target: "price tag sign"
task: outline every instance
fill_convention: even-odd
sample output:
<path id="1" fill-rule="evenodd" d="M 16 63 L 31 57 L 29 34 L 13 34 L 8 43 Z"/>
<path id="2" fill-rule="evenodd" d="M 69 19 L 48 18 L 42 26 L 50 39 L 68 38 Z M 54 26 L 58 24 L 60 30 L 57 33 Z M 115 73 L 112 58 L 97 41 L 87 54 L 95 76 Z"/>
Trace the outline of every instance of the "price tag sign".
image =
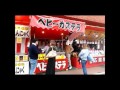
<path id="1" fill-rule="evenodd" d="M 45 60 L 45 54 L 38 54 L 38 60 Z"/>

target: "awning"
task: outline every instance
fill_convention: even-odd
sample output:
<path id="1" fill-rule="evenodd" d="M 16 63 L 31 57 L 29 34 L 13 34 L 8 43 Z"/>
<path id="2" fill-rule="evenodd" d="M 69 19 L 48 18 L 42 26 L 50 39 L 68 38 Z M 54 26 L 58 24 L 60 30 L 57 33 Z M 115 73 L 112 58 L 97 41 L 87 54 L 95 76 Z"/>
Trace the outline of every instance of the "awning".
<path id="1" fill-rule="evenodd" d="M 74 32 L 70 35 L 69 39 L 70 41 L 77 37 L 79 35 L 81 34 L 79 33 L 84 33 L 85 31 L 85 26 L 86 28 L 85 23 L 86 22 L 83 22 L 71 20 L 60 18 L 50 16 L 42 15 L 41 16 L 37 15 L 32 15 L 31 17 L 30 26 L 33 27 L 34 27 L 46 29 L 52 30 L 50 29 L 55 30 L 62 30 L 67 31 L 68 30 L 70 32 Z"/>

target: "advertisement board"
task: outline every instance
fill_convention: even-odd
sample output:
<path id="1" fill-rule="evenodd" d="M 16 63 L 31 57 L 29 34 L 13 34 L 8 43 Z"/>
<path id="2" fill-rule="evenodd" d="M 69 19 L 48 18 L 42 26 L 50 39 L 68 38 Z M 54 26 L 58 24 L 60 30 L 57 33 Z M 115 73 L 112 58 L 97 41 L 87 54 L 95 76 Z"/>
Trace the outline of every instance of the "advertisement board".
<path id="1" fill-rule="evenodd" d="M 15 62 L 15 75 L 24 75 L 29 74 L 29 61 L 25 61 L 27 62 Z"/>

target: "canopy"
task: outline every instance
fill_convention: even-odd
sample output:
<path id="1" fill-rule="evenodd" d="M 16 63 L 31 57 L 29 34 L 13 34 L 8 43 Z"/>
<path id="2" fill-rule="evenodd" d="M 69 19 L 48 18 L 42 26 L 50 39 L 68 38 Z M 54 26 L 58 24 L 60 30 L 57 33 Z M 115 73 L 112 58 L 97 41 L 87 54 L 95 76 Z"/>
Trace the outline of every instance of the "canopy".
<path id="1" fill-rule="evenodd" d="M 85 23 L 86 22 L 83 22 L 71 20 L 60 18 L 50 16 L 42 15 L 41 16 L 37 15 L 33 15 L 31 16 L 30 25 L 31 27 L 35 27 L 45 29 L 52 30 L 50 29 L 55 30 L 61 30 L 66 31 L 73 32 L 69 38 L 70 41 L 74 39 L 75 38 L 81 34 L 79 33 L 84 33 L 85 31 L 85 26 L 86 28 Z"/>

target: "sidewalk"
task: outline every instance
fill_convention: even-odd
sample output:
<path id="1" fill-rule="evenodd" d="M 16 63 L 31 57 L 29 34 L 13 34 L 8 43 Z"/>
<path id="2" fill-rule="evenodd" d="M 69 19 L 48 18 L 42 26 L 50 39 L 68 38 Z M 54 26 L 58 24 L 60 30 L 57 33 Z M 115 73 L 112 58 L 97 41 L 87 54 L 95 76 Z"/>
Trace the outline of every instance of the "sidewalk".
<path id="1" fill-rule="evenodd" d="M 105 75 L 105 65 L 103 65 L 101 66 L 95 67 L 87 68 L 88 75 L 101 75 L 99 74 L 104 75 Z M 66 71 L 60 71 L 56 72 L 56 75 L 83 75 L 83 73 L 82 69 L 77 69 L 73 67 L 73 69 Z"/>
<path id="2" fill-rule="evenodd" d="M 105 75 L 105 65 L 100 66 L 96 67 L 87 68 L 88 75 Z M 63 71 L 57 71 L 56 70 L 55 75 L 83 75 L 83 73 L 82 69 L 78 69 L 73 67 L 71 70 Z M 45 75 L 45 73 L 40 73 L 42 74 L 37 74 L 40 75 Z"/>

